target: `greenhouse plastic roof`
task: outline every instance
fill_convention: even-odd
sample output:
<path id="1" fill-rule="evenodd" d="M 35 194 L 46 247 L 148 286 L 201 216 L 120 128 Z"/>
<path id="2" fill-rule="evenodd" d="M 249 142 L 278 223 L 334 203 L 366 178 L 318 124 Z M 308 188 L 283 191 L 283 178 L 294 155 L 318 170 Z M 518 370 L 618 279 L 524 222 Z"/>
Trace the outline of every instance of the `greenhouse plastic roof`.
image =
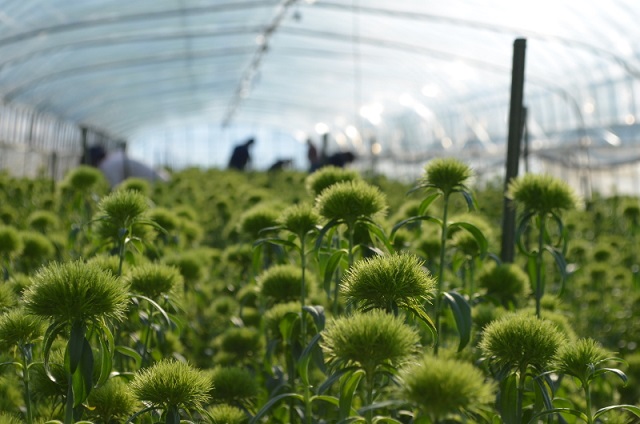
<path id="1" fill-rule="evenodd" d="M 0 91 L 5 103 L 27 105 L 88 127 L 97 128 L 124 139 L 133 139 L 142 131 L 174 124 L 247 125 L 273 128 L 287 133 L 312 132 L 321 121 L 330 128 L 375 126 L 401 108 L 411 107 L 419 116 L 474 105 L 471 114 L 482 124 L 483 102 L 497 94 L 508 102 L 514 39 L 526 37 L 526 91 L 543 90 L 565 98 L 579 110 L 589 99 L 575 87 L 603 80 L 640 78 L 640 2 L 630 0 L 586 1 L 564 0 L 319 0 L 315 1 L 233 0 L 145 0 L 125 1 L 103 0 L 0 0 Z M 629 111 L 616 111 L 620 122 Z"/>

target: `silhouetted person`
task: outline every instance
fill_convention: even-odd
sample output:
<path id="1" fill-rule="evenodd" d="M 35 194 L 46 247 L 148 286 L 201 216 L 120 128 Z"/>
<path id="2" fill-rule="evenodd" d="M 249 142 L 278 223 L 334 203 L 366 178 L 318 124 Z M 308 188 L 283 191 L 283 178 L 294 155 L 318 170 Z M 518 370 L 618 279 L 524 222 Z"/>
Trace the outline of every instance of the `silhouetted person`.
<path id="1" fill-rule="evenodd" d="M 234 148 L 228 164 L 228 168 L 240 170 L 244 170 L 251 159 L 249 148 L 254 144 L 255 140 L 251 138 L 244 143 L 235 147 Z"/>
<path id="2" fill-rule="evenodd" d="M 308 149 L 307 151 L 307 155 L 309 163 L 309 170 L 312 172 L 317 169 L 320 165 L 320 159 L 318 151 L 311 139 L 308 139 L 307 142 Z"/>
<path id="3" fill-rule="evenodd" d="M 89 147 L 88 154 L 89 164 L 101 170 L 108 181 L 111 187 L 113 187 L 130 177 L 136 177 L 145 179 L 149 181 L 166 181 L 170 178 L 166 173 L 157 171 L 142 162 L 127 157 L 124 149 L 114 151 L 109 153 L 100 145 Z"/>
<path id="4" fill-rule="evenodd" d="M 285 169 L 290 167 L 292 163 L 292 159 L 278 159 L 274 164 L 270 166 L 268 170 L 269 172 L 278 171 Z"/>
<path id="5" fill-rule="evenodd" d="M 326 162 L 325 160 L 324 165 L 331 165 L 339 167 L 343 167 L 347 164 L 353 162 L 356 158 L 355 154 L 350 151 L 342 152 L 335 153 L 327 157 Z"/>

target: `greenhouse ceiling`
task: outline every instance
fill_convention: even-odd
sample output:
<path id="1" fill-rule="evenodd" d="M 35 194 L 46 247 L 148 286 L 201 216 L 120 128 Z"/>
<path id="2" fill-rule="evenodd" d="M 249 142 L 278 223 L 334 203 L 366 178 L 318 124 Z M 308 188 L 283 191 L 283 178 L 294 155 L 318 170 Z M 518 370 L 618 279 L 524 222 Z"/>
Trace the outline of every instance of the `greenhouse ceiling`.
<path id="1" fill-rule="evenodd" d="M 118 138 L 134 140 L 145 132 L 177 125 L 240 126 L 263 127 L 284 133 L 342 132 L 347 143 L 372 132 L 400 149 L 430 139 L 444 146 L 475 141 L 489 146 L 505 136 L 514 39 L 527 39 L 525 100 L 538 98 L 532 128 L 544 133 L 582 127 L 636 123 L 637 84 L 640 77 L 640 2 L 629 0 L 590 1 L 562 0 L 282 0 L 125 0 L 0 0 L 0 91 L 5 104 L 25 105 L 83 126 L 99 129 Z M 610 87 L 606 95 L 597 95 L 600 86 Z"/>

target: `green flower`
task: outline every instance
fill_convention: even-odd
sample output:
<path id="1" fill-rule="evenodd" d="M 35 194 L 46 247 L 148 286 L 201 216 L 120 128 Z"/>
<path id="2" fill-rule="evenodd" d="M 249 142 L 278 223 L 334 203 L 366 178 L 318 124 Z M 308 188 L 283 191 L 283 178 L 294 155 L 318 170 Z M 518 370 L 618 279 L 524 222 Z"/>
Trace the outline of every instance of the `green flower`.
<path id="1" fill-rule="evenodd" d="M 552 368 L 559 373 L 569 375 L 578 379 L 585 387 L 597 375 L 602 363 L 607 361 L 611 356 L 598 342 L 592 339 L 587 338 L 585 339 L 580 339 L 572 343 L 568 343 L 560 347 L 553 361 Z"/>
<path id="2" fill-rule="evenodd" d="M 64 188 L 71 189 L 75 191 L 87 191 L 101 183 L 105 185 L 105 177 L 99 169 L 86 165 L 81 165 L 68 172 L 61 184 Z"/>
<path id="3" fill-rule="evenodd" d="M 322 191 L 330 186 L 339 182 L 360 180 L 361 178 L 356 170 L 341 168 L 334 166 L 326 166 L 309 175 L 305 181 L 307 190 L 312 196 L 317 197 Z"/>
<path id="4" fill-rule="evenodd" d="M 214 358 L 215 362 L 225 365 L 244 363 L 255 361 L 263 346 L 261 334 L 257 329 L 249 327 L 239 328 L 241 327 L 230 327 L 213 342 L 220 350 Z"/>
<path id="5" fill-rule="evenodd" d="M 215 405 L 209 408 L 207 412 L 211 419 L 213 424 L 246 424 L 249 420 L 246 414 L 239 408 L 229 405 L 223 404 Z"/>
<path id="6" fill-rule="evenodd" d="M 208 394 L 211 389 L 211 381 L 207 376 L 187 363 L 171 360 L 163 360 L 148 368 L 138 371 L 129 385 L 136 399 L 167 411 L 180 409 L 193 410 L 200 409 L 210 399 Z"/>
<path id="7" fill-rule="evenodd" d="M 511 181 L 508 186 L 507 195 L 526 210 L 538 214 L 545 215 L 551 213 L 556 213 L 562 210 L 567 210 L 574 209 L 578 202 L 576 195 L 569 185 L 564 181 L 547 174 L 526 174 Z"/>
<path id="8" fill-rule="evenodd" d="M 142 178 L 134 177 L 129 177 L 118 185 L 117 188 L 118 190 L 127 191 L 132 191 L 137 192 L 145 196 L 149 196 L 151 190 L 149 181 Z"/>
<path id="9" fill-rule="evenodd" d="M 358 218 L 370 218 L 377 214 L 385 212 L 387 207 L 386 202 L 386 197 L 378 188 L 360 180 L 335 183 L 322 192 L 316 199 L 317 209 L 322 216 L 330 220 L 336 219 L 341 220 L 349 224 L 355 223 Z"/>
<path id="10" fill-rule="evenodd" d="M 210 371 L 210 376 L 213 386 L 210 393 L 213 401 L 217 403 L 225 403 L 231 405 L 243 406 L 248 407 L 252 405 L 258 395 L 259 387 L 255 378 L 247 369 L 234 366 L 228 367 L 217 367 Z"/>
<path id="11" fill-rule="evenodd" d="M 437 158 L 425 165 L 423 178 L 419 181 L 418 186 L 424 188 L 430 188 L 435 189 L 441 192 L 446 196 L 454 192 L 461 191 L 469 192 L 466 184 L 472 175 L 472 170 L 464 163 L 455 158 Z"/>
<path id="12" fill-rule="evenodd" d="M 97 232 L 102 237 L 106 239 L 119 239 L 123 237 L 123 231 L 134 230 L 134 234 L 139 234 L 141 229 L 139 226 L 133 227 L 134 225 L 146 220 L 146 213 L 148 209 L 148 201 L 146 197 L 139 193 L 131 191 L 125 191 L 119 190 L 113 192 L 102 199 L 99 205 L 99 212 Z"/>
<path id="13" fill-rule="evenodd" d="M 451 359 L 426 355 L 421 360 L 402 369 L 400 374 L 402 382 L 400 393 L 425 415 L 433 417 L 434 422 L 450 414 L 474 414 L 491 405 L 495 399 L 493 384 L 486 382 L 483 374 L 480 370 L 469 363 Z"/>
<path id="14" fill-rule="evenodd" d="M 291 206 L 284 210 L 278 220 L 278 221 L 283 227 L 285 229 L 295 234 L 300 238 L 316 228 L 320 221 L 320 217 L 310 204 L 299 204 Z"/>
<path id="15" fill-rule="evenodd" d="M 240 231 L 253 239 L 257 239 L 263 229 L 276 226 L 278 223 L 279 211 L 271 206 L 263 204 L 259 204 L 246 211 L 240 218 L 239 227 Z"/>
<path id="16" fill-rule="evenodd" d="M 521 268 L 514 264 L 508 263 L 497 265 L 491 265 L 483 269 L 478 276 L 478 284 L 486 289 L 488 296 L 496 298 L 502 305 L 506 306 L 511 303 L 516 304 L 523 296 L 528 283 L 528 277 Z"/>
<path id="17" fill-rule="evenodd" d="M 23 248 L 21 258 L 24 260 L 31 262 L 40 262 L 46 259 L 52 258 L 55 253 L 55 247 L 49 238 L 39 232 L 31 231 L 23 231 L 21 234 L 23 244 Z"/>
<path id="18" fill-rule="evenodd" d="M 282 265 L 275 265 L 271 267 L 258 276 L 257 280 L 262 296 L 270 303 L 281 303 L 296 300 L 300 300 L 300 296 L 302 283 L 302 273 L 301 268 L 288 264 Z M 307 288 L 311 288 L 311 285 L 307 285 Z"/>
<path id="19" fill-rule="evenodd" d="M 135 411 L 136 405 L 136 401 L 132 393 L 128 389 L 127 384 L 121 379 L 115 378 L 111 378 L 103 385 L 91 391 L 87 401 L 88 406 L 87 411 L 91 419 L 106 423 L 117 422 L 123 422 Z"/>
<path id="20" fill-rule="evenodd" d="M 125 277 L 125 281 L 129 283 L 132 292 L 137 293 L 155 300 L 159 299 L 163 296 L 181 292 L 183 285 L 183 278 L 178 269 L 167 265 L 150 263 L 136 267 Z"/>
<path id="21" fill-rule="evenodd" d="M 76 321 L 91 322 L 102 320 L 120 320 L 124 317 L 128 302 L 128 287 L 110 273 L 93 264 L 86 264 L 80 261 L 64 263 L 53 263 L 39 270 L 33 278 L 33 283 L 25 291 L 23 297 L 27 310 L 35 315 L 60 322 L 72 323 Z"/>
<path id="22" fill-rule="evenodd" d="M 418 333 L 411 327 L 405 324 L 402 319 L 378 310 L 365 313 L 357 313 L 353 315 L 335 319 L 323 330 L 321 346 L 324 352 L 327 364 L 333 368 L 342 368 L 350 366 L 358 366 L 371 376 L 382 366 L 398 367 L 416 353 L 420 339 Z"/>
<path id="23" fill-rule="evenodd" d="M 14 309 L 1 315 L 0 316 L 0 347 L 7 349 L 25 346 L 34 342 L 43 334 L 43 322 L 38 318 L 26 313 L 24 309 Z"/>
<path id="24" fill-rule="evenodd" d="M 421 309 L 423 304 L 432 297 L 435 287 L 435 283 L 419 259 L 415 256 L 408 254 L 396 254 L 385 256 L 378 256 L 356 262 L 343 278 L 341 288 L 348 303 L 358 305 L 363 310 L 382 309 L 388 312 L 397 312 L 398 308 L 403 308 L 411 310 Z"/>
<path id="25" fill-rule="evenodd" d="M 494 321 L 486 326 L 479 346 L 484 356 L 500 368 L 523 370 L 530 366 L 539 371 L 543 371 L 551 361 L 564 340 L 564 336 L 551 321 L 540 319 L 530 315 L 523 314 L 509 313 Z"/>
<path id="26" fill-rule="evenodd" d="M 31 213 L 27 219 L 27 223 L 29 227 L 33 229 L 42 233 L 46 233 L 53 230 L 57 229 L 59 226 L 59 218 L 52 212 L 43 210 L 39 210 Z"/>
<path id="27" fill-rule="evenodd" d="M 173 233 L 179 228 L 180 224 L 180 220 L 178 216 L 172 211 L 166 208 L 161 207 L 157 207 L 152 209 L 148 212 L 149 219 L 150 218 L 166 231 L 169 233 Z"/>
<path id="28" fill-rule="evenodd" d="M 0 257 L 3 256 L 9 257 L 17 255 L 22 251 L 23 245 L 22 240 L 18 231 L 14 227 L 4 226 L 0 225 Z"/>

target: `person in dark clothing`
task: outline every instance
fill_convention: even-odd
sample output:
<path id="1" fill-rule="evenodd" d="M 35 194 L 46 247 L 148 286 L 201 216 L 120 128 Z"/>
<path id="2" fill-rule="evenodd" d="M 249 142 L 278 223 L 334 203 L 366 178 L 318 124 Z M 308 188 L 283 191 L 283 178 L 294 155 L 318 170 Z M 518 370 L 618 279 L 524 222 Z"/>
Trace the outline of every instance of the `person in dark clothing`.
<path id="1" fill-rule="evenodd" d="M 244 143 L 235 147 L 234 148 L 230 159 L 228 164 L 228 168 L 240 170 L 244 170 L 251 159 L 249 148 L 254 144 L 255 140 L 251 138 Z"/>
<path id="2" fill-rule="evenodd" d="M 343 167 L 347 164 L 353 162 L 356 158 L 355 154 L 350 151 L 342 152 L 335 153 L 327 157 L 326 161 L 325 161 L 324 165 L 331 165 L 339 167 Z"/>

